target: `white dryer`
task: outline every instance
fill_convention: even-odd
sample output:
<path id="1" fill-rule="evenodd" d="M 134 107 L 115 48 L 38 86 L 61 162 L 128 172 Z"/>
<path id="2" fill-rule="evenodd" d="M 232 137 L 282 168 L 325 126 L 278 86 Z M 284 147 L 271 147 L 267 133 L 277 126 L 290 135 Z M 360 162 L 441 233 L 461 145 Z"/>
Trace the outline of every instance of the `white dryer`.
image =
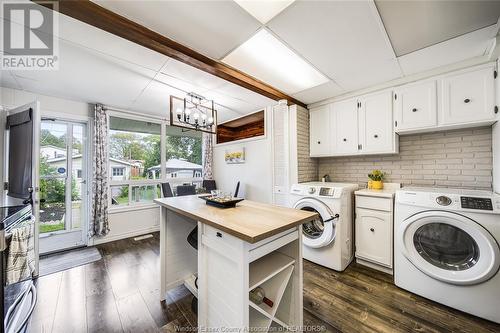
<path id="1" fill-rule="evenodd" d="M 500 196 L 484 191 L 421 188 L 400 190 L 396 194 L 394 246 L 394 273 L 395 285 L 432 300 L 483 318 L 500 323 L 500 246 Z"/>
<path id="2" fill-rule="evenodd" d="M 302 183 L 293 185 L 291 191 L 292 207 L 294 208 L 318 213 L 318 219 L 302 225 L 303 245 L 303 258 L 329 268 L 339 271 L 343 271 L 353 259 L 353 192 L 359 188 L 357 184 L 332 183 L 312 182 L 310 183 Z"/>

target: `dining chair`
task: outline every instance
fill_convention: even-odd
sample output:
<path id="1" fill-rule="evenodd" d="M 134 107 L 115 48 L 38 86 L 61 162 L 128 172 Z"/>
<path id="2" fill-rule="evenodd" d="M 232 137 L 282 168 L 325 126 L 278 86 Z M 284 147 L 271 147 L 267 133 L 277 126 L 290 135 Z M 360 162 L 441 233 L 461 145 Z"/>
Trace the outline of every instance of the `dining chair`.
<path id="1" fill-rule="evenodd" d="M 215 190 L 217 189 L 215 180 L 203 180 L 202 184 L 202 188 L 204 188 L 205 189 L 207 193 L 209 193 L 213 190 Z"/>
<path id="2" fill-rule="evenodd" d="M 194 185 L 181 185 L 177 186 L 177 196 L 181 196 L 192 195 L 196 194 L 196 186 Z"/>
<path id="3" fill-rule="evenodd" d="M 161 185 L 163 197 L 173 197 L 173 193 L 169 183 L 167 182 L 165 183 L 161 183 Z"/>

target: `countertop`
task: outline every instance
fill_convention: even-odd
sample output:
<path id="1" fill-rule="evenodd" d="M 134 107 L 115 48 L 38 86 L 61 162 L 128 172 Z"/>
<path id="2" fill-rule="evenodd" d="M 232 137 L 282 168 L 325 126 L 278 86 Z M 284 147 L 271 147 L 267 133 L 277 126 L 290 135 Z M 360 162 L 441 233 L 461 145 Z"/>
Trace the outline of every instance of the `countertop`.
<path id="1" fill-rule="evenodd" d="M 396 190 L 394 189 L 384 189 L 380 190 L 370 189 L 363 189 L 355 191 L 355 195 L 378 197 L 390 198 L 394 197 Z"/>
<path id="2" fill-rule="evenodd" d="M 384 188 L 380 190 L 372 189 L 362 189 L 355 191 L 355 195 L 370 196 L 375 197 L 392 198 L 394 197 L 397 190 L 401 189 L 401 184 L 397 183 L 384 183 Z"/>
<path id="3" fill-rule="evenodd" d="M 238 203 L 236 207 L 223 209 L 214 207 L 208 205 L 196 195 L 185 196 L 155 199 L 154 202 L 168 209 L 197 221 L 204 223 L 239 238 L 250 243 L 255 243 L 298 225 L 311 221 L 317 217 L 316 213 L 273 205 L 265 204 L 247 200 Z"/>

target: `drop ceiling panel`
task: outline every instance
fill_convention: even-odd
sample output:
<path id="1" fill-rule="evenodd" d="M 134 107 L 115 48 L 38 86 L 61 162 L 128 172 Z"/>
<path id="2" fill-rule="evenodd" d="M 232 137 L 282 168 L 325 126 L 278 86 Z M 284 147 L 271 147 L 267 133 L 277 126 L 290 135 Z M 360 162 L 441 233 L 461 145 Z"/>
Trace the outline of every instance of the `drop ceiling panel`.
<path id="1" fill-rule="evenodd" d="M 391 46 L 388 40 L 375 7 L 371 1 L 301 1 L 294 3 L 276 17 L 269 22 L 268 27 L 290 46 L 309 61 L 317 68 L 336 82 L 345 90 L 354 90 L 402 76 Z"/>
<path id="2" fill-rule="evenodd" d="M 10 88 L 18 89 L 22 89 L 22 88 L 16 80 L 15 78 L 10 71 L 2 70 L 0 72 L 0 86 Z M 0 101 L 0 105 L 2 105 L 2 101 Z"/>
<path id="3" fill-rule="evenodd" d="M 221 58 L 250 37 L 260 26 L 259 22 L 233 1 L 95 1 L 100 5 L 129 19 L 208 56 L 217 59 Z"/>
<path id="4" fill-rule="evenodd" d="M 342 94 L 345 91 L 339 87 L 335 82 L 329 80 L 329 82 L 313 88 L 302 91 L 293 95 L 293 97 L 307 104 L 310 104 L 316 102 Z"/>
<path id="5" fill-rule="evenodd" d="M 127 61 L 142 67 L 156 71 L 160 70 L 165 63 L 169 58 L 164 55 L 122 38 L 69 17 L 61 15 L 62 19 L 60 22 L 60 30 L 59 37 L 65 40 L 87 48 L 95 50 L 101 53 Z"/>
<path id="6" fill-rule="evenodd" d="M 16 78 L 25 90 L 53 96 L 88 102 L 100 102 L 121 107 L 126 107 L 130 106 L 152 79 L 155 73 L 138 66 L 88 50 L 77 47 L 69 43 L 60 41 L 60 65 L 58 71 L 15 71 Z"/>
<path id="7" fill-rule="evenodd" d="M 152 114 L 163 117 L 167 118 L 169 117 L 170 103 L 170 95 L 179 96 L 179 91 L 157 81 L 152 81 L 142 93 L 134 102 L 130 107 L 133 110 L 143 113 Z"/>
<path id="8" fill-rule="evenodd" d="M 235 0 L 239 5 L 263 24 L 267 23 L 271 19 L 282 11 L 292 3 L 295 1 L 293 0 L 269 0 L 265 1 L 259 0 Z"/>
<path id="9" fill-rule="evenodd" d="M 225 85 L 227 81 L 188 65 L 174 59 L 170 59 L 161 70 L 161 73 L 166 75 L 183 81 L 188 82 L 192 85 L 206 90 L 216 89 L 220 87 Z"/>
<path id="10" fill-rule="evenodd" d="M 276 104 L 276 101 L 264 96 L 229 82 L 224 83 L 226 84 L 217 89 L 217 92 L 229 96 L 242 100 L 250 104 L 254 105 L 258 107 L 264 107 Z"/>
<path id="11" fill-rule="evenodd" d="M 401 67 L 405 75 L 409 75 L 429 70 L 479 56 L 484 55 L 492 44 L 493 38 L 496 34 L 496 29 L 493 25 L 456 38 L 416 51 L 398 58 Z"/>
<path id="12" fill-rule="evenodd" d="M 500 14 L 500 1 L 486 1 L 482 0 L 476 1 L 384 1 L 376 0 L 376 5 L 380 14 L 395 51 L 398 56 L 406 54 L 482 28 L 496 24 Z"/>

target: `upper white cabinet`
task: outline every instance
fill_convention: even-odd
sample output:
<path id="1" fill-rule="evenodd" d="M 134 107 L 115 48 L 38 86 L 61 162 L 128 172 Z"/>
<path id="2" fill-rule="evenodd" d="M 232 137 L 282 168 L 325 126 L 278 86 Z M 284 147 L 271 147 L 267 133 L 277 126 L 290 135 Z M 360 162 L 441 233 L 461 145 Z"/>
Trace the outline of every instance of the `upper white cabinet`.
<path id="1" fill-rule="evenodd" d="M 423 129 L 437 126 L 437 85 L 436 80 L 433 80 L 420 83 L 406 85 L 396 89 L 394 96 L 395 120 L 395 128 L 397 133 L 407 131 Z"/>
<path id="2" fill-rule="evenodd" d="M 330 132 L 332 131 L 330 127 L 330 105 L 326 105 L 315 109 L 310 109 L 310 156 L 328 156 L 331 151 L 331 137 Z"/>
<path id="3" fill-rule="evenodd" d="M 358 99 L 351 99 L 349 100 L 343 101 L 332 104 L 331 111 L 332 126 L 331 127 L 334 131 L 332 138 L 332 154 L 345 154 L 357 152 L 359 143 L 358 134 Z"/>
<path id="4" fill-rule="evenodd" d="M 447 125 L 470 124 L 471 122 L 492 121 L 495 119 L 495 98 L 494 75 L 494 70 L 493 66 L 489 66 L 478 70 L 470 70 L 443 77 L 441 84 L 442 93 L 441 110 L 439 120 L 439 125 Z"/>
<path id="5" fill-rule="evenodd" d="M 404 134 L 489 125 L 493 124 L 499 116 L 495 96 L 495 64 L 486 64 L 396 87 L 392 89 L 335 102 L 311 110 L 311 157 L 371 154 L 393 154 L 398 152 L 399 134 Z"/>
<path id="6" fill-rule="evenodd" d="M 372 94 L 353 99 L 345 100 L 331 104 L 330 113 L 330 127 L 333 131 L 331 134 L 331 140 L 329 156 L 336 156 L 366 154 L 387 154 L 397 152 L 397 138 L 393 128 L 392 94 L 391 90 L 379 93 Z"/>
<path id="7" fill-rule="evenodd" d="M 363 153 L 367 154 L 380 153 L 393 153 L 397 152 L 397 138 L 394 131 L 393 124 L 393 114 L 392 91 L 385 92 L 364 96 L 359 99 L 359 150 Z"/>

